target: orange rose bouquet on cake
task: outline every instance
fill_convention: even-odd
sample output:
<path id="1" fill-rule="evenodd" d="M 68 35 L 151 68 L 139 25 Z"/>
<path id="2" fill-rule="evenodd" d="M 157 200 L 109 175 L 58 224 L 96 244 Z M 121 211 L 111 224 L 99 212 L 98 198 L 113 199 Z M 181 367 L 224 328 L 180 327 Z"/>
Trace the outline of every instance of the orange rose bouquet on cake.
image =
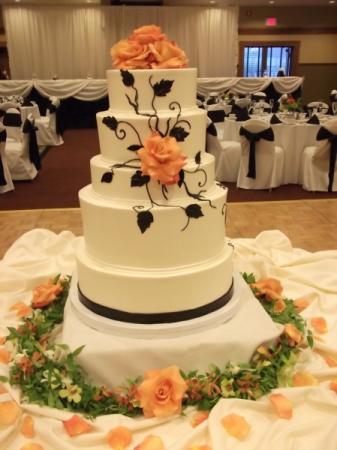
<path id="1" fill-rule="evenodd" d="M 168 39 L 166 35 L 162 33 L 160 26 L 151 25 L 147 25 L 136 29 L 127 39 L 121 40 L 110 49 L 114 67 L 121 69 L 145 69 L 158 68 L 162 69 L 177 68 L 183 68 L 187 66 L 188 61 L 184 51 L 178 47 L 176 43 Z"/>

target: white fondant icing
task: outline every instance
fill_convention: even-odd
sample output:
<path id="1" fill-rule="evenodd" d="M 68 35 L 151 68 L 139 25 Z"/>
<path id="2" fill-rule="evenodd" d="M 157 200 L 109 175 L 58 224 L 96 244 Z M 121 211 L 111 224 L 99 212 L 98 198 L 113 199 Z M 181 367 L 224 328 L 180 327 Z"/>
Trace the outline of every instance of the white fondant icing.
<path id="1" fill-rule="evenodd" d="M 120 267 L 101 263 L 89 256 L 85 249 L 84 241 L 79 239 L 77 250 L 79 286 L 83 294 L 91 300 L 101 305 L 131 313 L 154 313 L 182 311 L 199 307 L 218 299 L 228 291 L 232 283 L 232 248 L 224 243 L 219 253 L 212 258 L 199 264 L 158 269 L 133 267 Z"/>
<path id="2" fill-rule="evenodd" d="M 133 113 L 114 113 L 110 110 L 100 112 L 96 115 L 101 153 L 106 159 L 121 162 L 137 157 L 136 153 L 127 149 L 129 146 L 139 144 L 139 140 L 137 135 L 131 126 L 126 124 L 130 124 L 138 131 L 142 144 L 151 133 L 149 129 L 147 117 L 137 116 Z M 205 147 L 207 115 L 203 109 L 196 108 L 182 113 L 181 119 L 188 121 L 191 125 L 191 130 L 185 123 L 184 127 L 190 134 L 184 141 L 178 143 L 186 157 L 193 158 L 200 151 L 204 151 Z M 121 123 L 118 128 L 118 135 L 121 136 L 121 130 L 125 130 L 125 138 L 122 140 L 117 137 L 114 131 L 108 128 L 102 121 L 104 117 L 110 117 L 113 116 Z M 177 113 L 167 112 L 163 114 L 160 110 L 159 115 L 159 129 L 165 132 L 167 125 L 167 120 L 171 118 L 171 125 L 174 124 Z"/>
<path id="3" fill-rule="evenodd" d="M 92 257 L 105 263 L 121 266 L 144 268 L 158 268 L 169 267 L 173 268 L 208 260 L 219 253 L 224 243 L 225 214 L 222 210 L 226 200 L 226 191 L 215 185 L 207 193 L 207 197 L 213 206 L 207 201 L 203 202 L 188 198 L 172 198 L 169 202 L 161 201 L 171 206 L 156 206 L 151 209 L 154 219 L 149 229 L 142 234 L 139 228 L 137 220 L 137 214 L 133 207 L 137 205 L 140 209 L 145 210 L 151 207 L 150 201 L 139 202 L 108 199 L 96 196 L 90 185 L 84 188 L 79 192 L 82 215 L 83 228 L 87 251 Z M 188 218 L 184 209 L 191 203 L 200 205 L 203 216 L 197 218 Z"/>
<path id="4" fill-rule="evenodd" d="M 170 111 L 170 106 L 171 102 L 178 101 L 184 109 L 196 108 L 196 88 L 197 70 L 194 68 L 178 69 L 163 70 L 159 69 L 151 70 L 144 70 L 138 69 L 129 71 L 134 78 L 134 87 L 126 87 L 123 83 L 120 70 L 108 70 L 107 74 L 109 101 L 110 109 L 117 112 L 123 112 L 128 111 L 134 114 L 134 109 L 130 104 L 125 94 L 127 93 L 131 101 L 134 101 L 135 89 L 138 89 L 138 95 L 139 111 L 143 113 L 145 112 L 153 113 L 152 101 L 153 99 L 153 90 L 151 86 L 163 80 L 175 80 L 171 92 L 164 96 L 156 97 L 155 104 L 157 111 Z"/>
<path id="5" fill-rule="evenodd" d="M 132 175 L 139 169 L 133 168 L 125 168 L 113 169 L 113 182 L 101 182 L 102 178 L 104 174 L 111 171 L 111 167 L 118 162 L 105 160 L 101 155 L 96 155 L 90 160 L 92 185 L 94 192 L 108 199 L 143 200 L 148 200 L 146 186 L 130 188 L 130 182 Z M 196 164 L 193 160 L 189 160 L 184 167 L 186 184 L 191 192 L 197 192 L 210 189 L 214 184 L 214 156 L 203 152 L 200 166 Z M 168 185 L 166 195 L 169 200 L 181 198 L 187 196 L 186 190 L 183 186 L 179 188 L 178 184 Z M 162 186 L 156 180 L 151 180 L 148 185 L 151 196 L 154 200 L 163 200 Z M 195 172 L 198 168 L 202 169 L 197 172 Z"/>

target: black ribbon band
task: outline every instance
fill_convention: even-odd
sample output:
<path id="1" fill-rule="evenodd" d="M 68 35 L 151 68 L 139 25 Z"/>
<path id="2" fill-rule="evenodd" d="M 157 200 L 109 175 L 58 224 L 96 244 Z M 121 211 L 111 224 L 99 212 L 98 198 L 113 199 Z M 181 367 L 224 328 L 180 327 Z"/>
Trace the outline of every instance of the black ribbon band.
<path id="1" fill-rule="evenodd" d="M 26 119 L 23 126 L 23 133 L 28 133 L 29 135 L 29 153 L 30 161 L 33 163 L 37 170 L 41 170 L 41 163 L 39 151 L 37 142 L 36 133 L 37 128 L 35 126 L 30 120 Z"/>
<path id="2" fill-rule="evenodd" d="M 8 113 L 6 112 L 4 116 L 3 123 L 5 126 L 16 127 L 21 127 L 22 123 L 21 116 L 19 113 Z"/>
<path id="3" fill-rule="evenodd" d="M 329 181 L 328 186 L 328 192 L 332 192 L 333 190 L 334 177 L 336 164 L 337 154 L 337 135 L 331 133 L 330 131 L 323 127 L 321 127 L 317 135 L 317 140 L 319 141 L 327 139 L 330 143 L 330 149 L 329 166 L 328 177 Z"/>
<path id="4" fill-rule="evenodd" d="M 250 146 L 249 151 L 249 161 L 247 177 L 254 179 L 256 179 L 256 154 L 255 156 L 256 148 L 256 143 L 261 139 L 270 141 L 274 141 L 274 134 L 272 128 L 270 127 L 257 133 L 253 133 L 248 131 L 247 129 L 242 126 L 239 131 L 240 136 L 244 136 L 249 142 Z"/>
<path id="5" fill-rule="evenodd" d="M 78 286 L 79 299 L 83 305 L 93 312 L 101 316 L 111 319 L 123 322 L 143 324 L 171 323 L 184 321 L 200 317 L 215 311 L 219 309 L 228 303 L 232 297 L 234 289 L 232 284 L 230 289 L 220 298 L 212 302 L 197 308 L 176 312 L 156 313 L 152 314 L 131 313 L 115 309 L 100 305 L 87 298 L 81 291 Z"/>
<path id="6" fill-rule="evenodd" d="M 1 155 L 1 149 L 0 152 L 0 186 L 5 186 L 7 183 L 6 178 L 5 180 L 4 172 Z M 5 142 L 7 137 L 7 134 L 5 129 L 1 132 L 0 133 L 0 146 L 2 145 L 1 142 Z"/>

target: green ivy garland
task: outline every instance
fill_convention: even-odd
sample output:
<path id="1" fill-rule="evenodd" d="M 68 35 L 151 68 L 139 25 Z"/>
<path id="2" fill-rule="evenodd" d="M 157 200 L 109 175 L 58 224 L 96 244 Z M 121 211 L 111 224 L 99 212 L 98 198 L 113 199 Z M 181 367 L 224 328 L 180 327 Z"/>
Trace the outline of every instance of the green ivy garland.
<path id="1" fill-rule="evenodd" d="M 22 394 L 22 400 L 26 402 L 81 413 L 91 418 L 107 414 L 120 414 L 131 416 L 143 414 L 136 396 L 137 385 L 142 381 L 142 377 L 128 381 L 122 386 L 113 389 L 93 384 L 78 363 L 76 358 L 83 348 L 82 346 L 71 353 L 67 345 L 56 343 L 55 339 L 60 325 L 63 321 L 64 309 L 68 295 L 71 278 L 67 276 L 57 276 L 52 282 L 62 284 L 63 290 L 52 303 L 42 309 L 33 309 L 30 315 L 22 319 L 18 328 L 10 327 L 6 340 L 12 348 L 12 358 L 9 364 L 9 377 L 0 377 L 0 381 L 8 381 L 11 385 L 20 387 Z M 235 364 L 230 362 L 222 369 L 213 365 L 204 374 L 198 371 L 180 372 L 188 385 L 183 401 L 183 407 L 193 405 L 202 410 L 209 410 L 222 398 L 237 398 L 255 400 L 275 388 L 288 384 L 292 370 L 300 351 L 300 346 L 291 341 L 283 334 L 274 343 L 257 349 L 248 363 Z M 305 321 L 296 311 L 293 300 L 284 299 L 286 307 L 280 314 L 273 311 L 273 302 L 268 301 L 259 294 L 258 299 L 266 311 L 274 321 L 280 324 L 292 323 L 304 336 L 309 346 L 313 345 L 312 336 L 306 325 Z M 244 273 L 243 277 L 248 284 L 256 283 L 254 275 Z"/>

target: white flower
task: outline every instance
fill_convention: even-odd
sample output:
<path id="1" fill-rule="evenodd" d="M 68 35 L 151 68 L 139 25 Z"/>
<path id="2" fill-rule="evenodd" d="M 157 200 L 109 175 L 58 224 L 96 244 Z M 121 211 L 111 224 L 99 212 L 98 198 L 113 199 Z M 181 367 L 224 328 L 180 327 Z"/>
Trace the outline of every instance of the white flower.
<path id="1" fill-rule="evenodd" d="M 55 369 L 52 370 L 52 372 L 48 370 L 47 369 L 43 371 L 43 377 L 44 377 L 41 381 L 41 383 L 45 383 L 47 382 L 49 383 L 51 388 L 54 389 L 60 386 L 61 380 L 61 374 L 59 370 L 55 368 Z"/>

